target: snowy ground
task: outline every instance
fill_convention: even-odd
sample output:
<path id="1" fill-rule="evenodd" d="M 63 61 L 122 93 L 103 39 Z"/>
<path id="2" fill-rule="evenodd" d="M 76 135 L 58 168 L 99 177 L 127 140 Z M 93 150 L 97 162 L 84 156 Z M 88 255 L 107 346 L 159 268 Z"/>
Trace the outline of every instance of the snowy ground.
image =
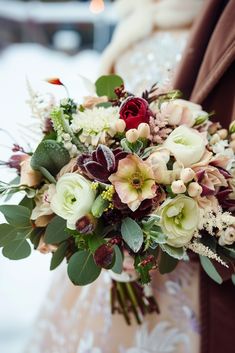
<path id="1" fill-rule="evenodd" d="M 87 93 L 79 74 L 94 80 L 97 76 L 99 61 L 99 55 L 92 51 L 85 51 L 73 58 L 53 52 L 34 44 L 13 45 L 0 56 L 0 75 L 1 79 L 0 102 L 0 128 L 5 129 L 11 133 L 17 142 L 29 142 L 29 137 L 24 141 L 22 130 L 18 123 L 26 125 L 26 132 L 28 124 L 32 124 L 29 108 L 25 102 L 28 97 L 26 86 L 26 77 L 28 78 L 33 88 L 42 92 L 52 92 L 58 97 L 64 97 L 64 91 L 62 87 L 48 85 L 43 78 L 59 76 L 68 87 L 72 97 L 77 98 Z M 22 353 L 25 345 L 33 328 L 33 323 L 36 319 L 50 284 L 53 280 L 53 273 L 49 272 L 50 255 L 44 255 L 34 252 L 29 258 L 16 262 L 12 262 L 0 255 L 0 353 Z M 0 160 L 6 160 L 10 153 L 9 147 L 12 141 L 0 130 Z M 13 179 L 14 175 L 9 174 L 1 168 L 0 180 L 6 180 Z"/>

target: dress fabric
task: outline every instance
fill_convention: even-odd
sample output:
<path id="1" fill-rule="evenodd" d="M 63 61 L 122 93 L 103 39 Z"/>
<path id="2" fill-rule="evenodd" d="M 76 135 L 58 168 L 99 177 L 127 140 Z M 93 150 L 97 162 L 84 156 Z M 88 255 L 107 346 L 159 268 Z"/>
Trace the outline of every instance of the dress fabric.
<path id="1" fill-rule="evenodd" d="M 199 353 L 200 326 L 198 314 L 199 310 L 199 272 L 197 263 L 181 263 L 173 273 L 162 276 L 154 273 L 152 284 L 153 291 L 161 310 L 160 314 L 151 314 L 144 318 L 142 325 L 136 324 L 133 317 L 132 326 L 128 326 L 120 314 L 111 315 L 109 300 L 111 281 L 108 273 L 104 272 L 96 282 L 88 286 L 77 288 L 70 283 L 63 268 L 57 273 L 40 317 L 37 322 L 32 340 L 25 353 L 151 353 Z"/>
<path id="2" fill-rule="evenodd" d="M 110 311 L 110 294 L 111 280 L 108 272 L 104 271 L 97 281 L 91 285 L 79 288 L 72 285 L 67 278 L 64 267 L 57 271 L 45 303 L 35 326 L 33 337 L 25 353 L 163 353 L 199 353 L 200 349 L 199 285 L 199 263 L 185 262 L 178 265 L 174 272 L 161 276 L 156 270 L 153 274 L 152 285 L 153 291 L 161 310 L 159 315 L 155 313 L 145 317 L 142 325 L 136 324 L 133 317 L 132 326 L 127 326 L 122 316 L 118 314 L 112 315 Z M 122 76 L 127 83 L 127 89 L 137 93 L 156 82 L 161 86 L 170 83 L 175 68 L 180 60 L 188 35 L 188 30 L 156 32 L 150 37 L 134 45 L 119 58 L 115 66 L 115 71 Z"/>

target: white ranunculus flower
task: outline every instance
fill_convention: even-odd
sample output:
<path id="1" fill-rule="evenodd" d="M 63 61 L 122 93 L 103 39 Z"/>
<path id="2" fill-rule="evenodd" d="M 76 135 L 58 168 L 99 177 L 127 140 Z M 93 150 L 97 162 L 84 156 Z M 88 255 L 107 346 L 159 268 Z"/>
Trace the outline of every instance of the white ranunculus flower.
<path id="1" fill-rule="evenodd" d="M 163 146 L 168 149 L 175 157 L 177 161 L 183 163 L 184 167 L 188 167 L 193 164 L 198 162 L 202 157 L 205 151 L 205 141 L 202 135 L 198 132 L 183 125 L 176 128 L 168 137 Z"/>
<path id="2" fill-rule="evenodd" d="M 56 185 L 56 192 L 51 201 L 51 208 L 53 212 L 61 217 L 67 221 L 67 227 L 71 229 L 75 229 L 75 225 L 77 220 L 89 213 L 91 209 L 93 203 L 95 199 L 95 191 L 91 187 L 91 182 L 87 180 L 82 176 L 78 174 L 74 173 L 66 173 L 59 179 Z"/>
<path id="3" fill-rule="evenodd" d="M 174 247 L 181 247 L 185 245 L 192 239 L 194 231 L 197 229 L 199 221 L 199 208 L 195 200 L 187 196 L 183 195 L 180 195 L 174 198 L 166 200 L 161 206 L 157 213 L 161 217 L 160 224 L 163 231 L 167 237 L 167 244 L 168 244 Z"/>

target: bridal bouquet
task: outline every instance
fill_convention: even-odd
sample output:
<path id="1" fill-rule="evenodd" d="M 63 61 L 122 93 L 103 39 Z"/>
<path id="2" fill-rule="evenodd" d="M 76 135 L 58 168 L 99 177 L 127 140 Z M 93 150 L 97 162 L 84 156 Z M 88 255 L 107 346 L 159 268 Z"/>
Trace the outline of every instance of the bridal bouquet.
<path id="1" fill-rule="evenodd" d="M 0 225 L 0 243 L 3 255 L 10 259 L 21 259 L 30 255 L 32 242 L 34 248 L 44 253 L 52 252 L 51 270 L 55 269 L 65 257 L 69 279 L 76 285 L 86 285 L 96 280 L 103 269 L 108 270 L 113 281 L 111 292 L 111 310 L 121 312 L 129 324 L 132 313 L 139 323 L 143 314 L 159 310 L 149 285 L 154 269 L 162 274 L 173 271 L 179 261 L 188 261 L 197 254 L 205 271 L 218 283 L 222 283 L 222 268 L 227 269 L 234 281 L 233 266 L 235 255 L 235 218 L 232 214 L 235 210 L 235 123 L 231 124 L 228 131 L 210 120 L 210 114 L 202 110 L 200 105 L 181 99 L 178 91 L 161 92 L 155 85 L 138 97 L 126 91 L 122 79 L 118 76 L 101 76 L 96 82 L 94 96 L 85 97 L 83 102 L 76 102 L 68 97 L 56 103 L 52 100 L 46 100 L 32 93 L 31 102 L 33 114 L 40 118 L 42 139 L 34 151 L 27 151 L 18 145 L 13 146 L 13 156 L 5 164 L 17 170 L 19 179 L 8 184 L 1 182 L 0 191 L 7 199 L 14 193 L 21 192 L 24 196 L 19 205 L 2 204 L 0 209 L 7 222 Z M 47 80 L 50 84 L 63 85 L 59 78 Z"/>

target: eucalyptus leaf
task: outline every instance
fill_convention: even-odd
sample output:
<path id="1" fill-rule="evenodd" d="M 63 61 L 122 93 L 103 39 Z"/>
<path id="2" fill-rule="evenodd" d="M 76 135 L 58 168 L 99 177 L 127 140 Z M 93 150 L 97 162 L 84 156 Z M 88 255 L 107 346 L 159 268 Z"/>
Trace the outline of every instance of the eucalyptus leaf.
<path id="1" fill-rule="evenodd" d="M 185 252 L 184 248 L 176 248 L 171 246 L 167 244 L 162 244 L 160 245 L 162 250 L 172 257 L 176 259 L 181 260 L 185 258 Z"/>
<path id="2" fill-rule="evenodd" d="M 178 260 L 167 254 L 169 253 L 165 252 L 162 251 L 161 254 L 159 265 L 159 272 L 162 274 L 169 273 L 173 271 L 176 267 L 178 263 Z"/>
<path id="3" fill-rule="evenodd" d="M 115 260 L 114 264 L 112 268 L 112 271 L 118 274 L 121 274 L 123 270 L 123 257 L 122 253 L 120 249 L 117 245 L 114 246 L 115 256 Z"/>
<path id="4" fill-rule="evenodd" d="M 88 239 L 88 246 L 91 252 L 94 253 L 101 245 L 105 244 L 105 240 L 102 237 L 95 234 L 91 234 L 93 235 L 87 235 Z"/>
<path id="5" fill-rule="evenodd" d="M 12 260 L 19 260 L 25 258 L 29 256 L 31 252 L 31 248 L 27 240 L 25 239 L 16 239 L 10 242 L 3 248 L 2 253 L 4 256 Z"/>
<path id="6" fill-rule="evenodd" d="M 17 230 L 14 226 L 4 223 L 5 224 L 0 224 L 0 247 L 4 247 L 7 244 L 13 240 L 14 240 L 17 235 Z"/>
<path id="7" fill-rule="evenodd" d="M 100 274 L 101 270 L 101 267 L 98 267 L 95 263 L 92 253 L 88 251 L 84 250 L 85 251 L 79 251 L 72 255 L 69 261 L 68 265 L 68 269 L 67 269 L 70 280 L 76 285 L 82 286 L 91 283 L 97 279 Z"/>
<path id="8" fill-rule="evenodd" d="M 27 227 L 31 226 L 30 218 L 31 212 L 29 209 L 23 206 L 19 205 L 1 205 L 0 207 L 0 211 L 4 216 L 8 223 L 14 226 L 19 227 Z"/>
<path id="9" fill-rule="evenodd" d="M 50 266 L 50 270 L 53 270 L 59 266 L 63 260 L 65 258 L 68 246 L 68 243 L 66 242 L 64 242 L 60 244 L 57 250 L 53 253 Z"/>
<path id="10" fill-rule="evenodd" d="M 61 242 L 69 238 L 71 236 L 65 231 L 66 227 L 66 221 L 60 217 L 59 216 L 55 216 L 50 222 L 47 227 L 45 232 L 45 236 L 44 237 L 45 243 L 52 244 L 60 243 Z"/>
<path id="11" fill-rule="evenodd" d="M 214 280 L 216 283 L 221 284 L 222 284 L 223 280 L 219 273 L 217 271 L 210 259 L 205 256 L 200 255 L 200 261 L 203 268 L 210 278 Z"/>
<path id="12" fill-rule="evenodd" d="M 123 239 L 127 244 L 135 253 L 139 251 L 143 243 L 143 232 L 139 225 L 132 219 L 128 217 L 122 221 L 121 230 L 122 237 Z"/>
<path id="13" fill-rule="evenodd" d="M 36 170 L 40 170 L 40 168 L 43 168 L 49 172 L 54 177 L 62 168 L 66 164 L 70 161 L 69 152 L 59 143 L 53 140 L 43 140 L 38 146 L 33 155 L 31 159 L 31 167 Z"/>
<path id="14" fill-rule="evenodd" d="M 37 249 L 38 246 L 42 235 L 44 234 L 44 228 L 34 228 L 31 233 L 29 238 L 34 247 L 34 249 Z"/>
<path id="15" fill-rule="evenodd" d="M 26 196 L 20 201 L 19 205 L 23 206 L 27 208 L 31 211 L 32 211 L 33 207 L 34 209 L 35 204 L 33 199 Z"/>
<path id="16" fill-rule="evenodd" d="M 124 83 L 123 80 L 120 76 L 116 75 L 104 75 L 106 76 L 101 76 L 95 83 L 96 88 L 96 92 L 98 96 L 106 96 L 109 98 L 113 99 L 117 98 L 115 91 L 116 88 L 119 87 Z"/>

